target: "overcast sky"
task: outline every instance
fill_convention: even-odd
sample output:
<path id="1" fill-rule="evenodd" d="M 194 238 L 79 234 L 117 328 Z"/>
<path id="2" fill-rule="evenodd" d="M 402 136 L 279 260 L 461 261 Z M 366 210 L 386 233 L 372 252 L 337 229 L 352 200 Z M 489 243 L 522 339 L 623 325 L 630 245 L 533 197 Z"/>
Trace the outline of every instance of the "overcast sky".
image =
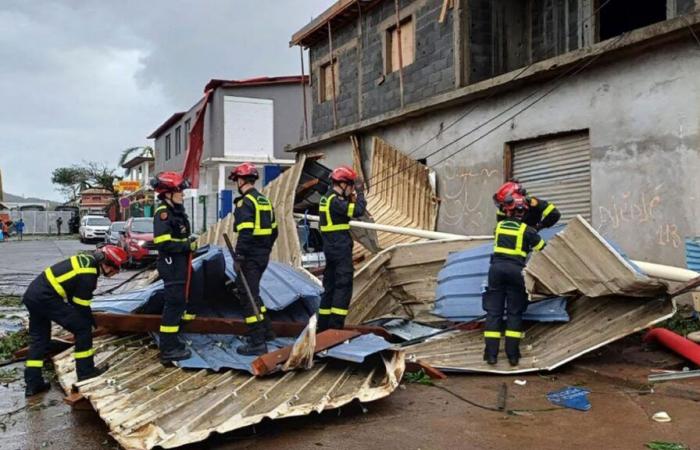
<path id="1" fill-rule="evenodd" d="M 187 109 L 199 99 L 207 81 L 212 78 L 237 79 L 255 76 L 295 75 L 300 73 L 299 49 L 287 47 L 291 35 L 332 4 L 333 0 L 0 0 L 0 159 L 4 189 L 9 193 L 60 200 L 49 179 L 54 168 L 85 160 L 106 162 L 115 165 L 122 150 L 129 147 L 150 144 L 146 137 L 173 112 Z"/>

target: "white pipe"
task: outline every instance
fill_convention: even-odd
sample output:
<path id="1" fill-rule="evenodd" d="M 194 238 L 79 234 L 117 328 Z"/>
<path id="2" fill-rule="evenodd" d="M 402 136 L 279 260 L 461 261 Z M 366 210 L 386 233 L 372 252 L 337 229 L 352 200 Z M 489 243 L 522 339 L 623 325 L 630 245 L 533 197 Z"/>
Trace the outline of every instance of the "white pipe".
<path id="1" fill-rule="evenodd" d="M 454 240 L 470 240 L 493 239 L 493 236 L 466 236 L 457 234 L 445 233 L 413 228 L 394 226 L 353 220 L 349 222 L 350 225 L 357 228 L 373 230 L 414 236 L 426 239 L 437 240 L 451 239 Z M 632 260 L 633 263 L 649 276 L 665 280 L 679 282 L 686 282 L 700 276 L 700 273 L 688 269 L 653 263 Z M 319 222 L 319 216 L 307 215 L 297 213 L 293 216 L 298 219 L 306 219 L 313 222 Z"/>
<path id="2" fill-rule="evenodd" d="M 349 223 L 352 227 L 399 234 L 408 235 L 433 240 L 470 240 L 493 239 L 493 236 L 467 236 L 455 234 L 439 232 L 415 228 L 401 227 L 375 223 L 351 220 Z M 319 222 L 319 216 L 296 213 L 294 215 L 296 219 L 306 219 L 313 222 Z"/>
<path id="3" fill-rule="evenodd" d="M 632 262 L 648 275 L 657 278 L 670 281 L 681 282 L 686 282 L 700 276 L 700 273 L 688 269 L 640 261 L 633 261 Z"/>

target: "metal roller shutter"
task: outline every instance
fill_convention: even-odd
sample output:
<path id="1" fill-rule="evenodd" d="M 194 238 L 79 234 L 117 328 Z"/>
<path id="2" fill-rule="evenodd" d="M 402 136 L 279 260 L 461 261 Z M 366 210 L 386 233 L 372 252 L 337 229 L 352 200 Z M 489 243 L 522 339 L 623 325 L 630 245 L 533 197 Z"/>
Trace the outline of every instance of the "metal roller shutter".
<path id="1" fill-rule="evenodd" d="M 562 222 L 566 221 L 578 214 L 582 215 L 586 220 L 591 221 L 591 152 L 588 131 L 562 136 L 557 136 L 515 143 L 511 145 L 513 177 L 525 185 L 529 193 L 554 203 L 562 214 Z"/>

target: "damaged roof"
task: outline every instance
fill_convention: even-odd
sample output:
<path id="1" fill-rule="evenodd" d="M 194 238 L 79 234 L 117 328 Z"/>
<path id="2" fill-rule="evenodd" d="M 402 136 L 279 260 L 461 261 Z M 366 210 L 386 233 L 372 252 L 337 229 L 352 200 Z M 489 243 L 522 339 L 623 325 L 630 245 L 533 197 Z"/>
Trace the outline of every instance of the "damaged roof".
<path id="1" fill-rule="evenodd" d="M 394 351 L 377 355 L 362 365 L 330 360 L 318 363 L 310 370 L 294 371 L 258 378 L 237 371 L 212 372 L 205 370 L 186 370 L 163 366 L 158 359 L 158 351 L 149 338 L 132 336 L 123 338 L 111 337 L 97 339 L 95 343 L 97 365 L 108 363 L 110 368 L 106 375 L 77 384 L 82 395 L 87 398 L 108 426 L 112 437 L 124 447 L 129 449 L 146 450 L 155 447 L 171 448 L 202 441 L 214 433 L 224 433 L 259 423 L 266 418 L 275 419 L 305 415 L 339 407 L 355 400 L 367 402 L 388 396 L 398 385 L 404 370 L 403 353 Z M 55 369 L 64 392 L 68 395 L 76 381 L 72 348 L 54 357 Z"/>

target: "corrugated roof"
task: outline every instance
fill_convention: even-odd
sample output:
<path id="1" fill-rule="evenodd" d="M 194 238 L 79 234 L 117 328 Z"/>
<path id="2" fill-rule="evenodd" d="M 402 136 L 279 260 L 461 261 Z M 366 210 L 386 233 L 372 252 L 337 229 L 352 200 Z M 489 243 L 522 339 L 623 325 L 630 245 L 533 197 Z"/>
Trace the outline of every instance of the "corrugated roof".
<path id="1" fill-rule="evenodd" d="M 485 312 L 482 307 L 482 293 L 488 283 L 488 274 L 490 263 L 490 258 L 493 252 L 493 244 L 490 242 L 471 249 L 450 254 L 444 266 L 439 272 L 438 277 L 434 314 L 455 321 L 467 321 L 482 316 Z M 562 297 L 530 303 L 524 315 L 524 320 L 539 321 L 568 321 L 569 317 L 566 311 L 566 302 Z M 545 240 L 549 240 L 552 236 L 564 228 L 560 226 L 555 228 L 543 230 L 539 233 Z"/>
<path id="2" fill-rule="evenodd" d="M 164 132 L 183 117 L 187 112 L 176 112 L 171 116 L 147 137 L 149 139 L 156 139 Z"/>
<path id="3" fill-rule="evenodd" d="M 688 269 L 696 271 L 700 271 L 700 238 L 694 237 L 696 238 L 689 238 L 685 240 L 686 248 L 686 260 Z"/>
<path id="4" fill-rule="evenodd" d="M 338 0 L 338 1 L 292 36 L 290 46 L 301 44 L 307 46 L 319 39 L 327 39 L 327 35 L 326 25 L 331 20 L 335 26 L 348 22 L 356 18 L 360 11 L 365 11 L 383 0 Z"/>
<path id="5" fill-rule="evenodd" d="M 87 398 L 109 428 L 111 436 L 125 448 L 142 450 L 156 447 L 171 448 L 202 441 L 213 433 L 224 433 L 258 423 L 266 418 L 275 419 L 305 415 L 339 407 L 355 400 L 367 402 L 386 397 L 397 388 L 404 371 L 403 353 L 390 351 L 373 357 L 363 364 L 332 361 L 317 363 L 312 369 L 280 373 L 261 378 L 234 371 L 215 373 L 205 370 L 186 370 L 163 366 L 158 359 L 158 352 L 149 338 L 131 336 L 123 338 L 111 337 L 95 339 L 96 364 L 109 363 L 109 369 L 106 375 L 77 384 L 81 394 Z M 76 381 L 72 348 L 54 357 L 55 371 L 64 390 L 68 395 Z"/>

